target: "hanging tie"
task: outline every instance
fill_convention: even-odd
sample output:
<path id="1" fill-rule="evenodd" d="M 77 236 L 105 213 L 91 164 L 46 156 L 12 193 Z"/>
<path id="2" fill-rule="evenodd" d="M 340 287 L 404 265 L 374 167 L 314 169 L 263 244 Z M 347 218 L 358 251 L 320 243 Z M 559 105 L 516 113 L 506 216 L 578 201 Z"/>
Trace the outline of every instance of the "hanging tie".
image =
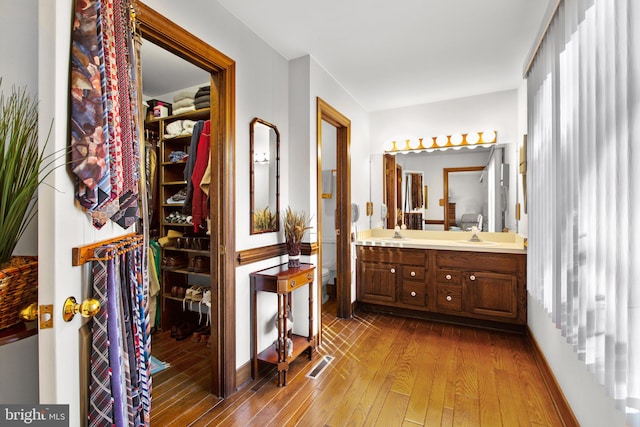
<path id="1" fill-rule="evenodd" d="M 113 425 L 113 407 L 114 403 L 112 395 L 111 380 L 112 374 L 109 357 L 108 313 L 107 308 L 107 287 L 109 261 L 101 260 L 95 260 L 92 265 L 93 281 L 93 297 L 99 301 L 102 308 L 93 318 L 92 337 L 91 372 L 90 393 L 89 426 L 93 427 Z M 95 249 L 96 258 L 106 258 L 113 246 L 107 246 Z"/>

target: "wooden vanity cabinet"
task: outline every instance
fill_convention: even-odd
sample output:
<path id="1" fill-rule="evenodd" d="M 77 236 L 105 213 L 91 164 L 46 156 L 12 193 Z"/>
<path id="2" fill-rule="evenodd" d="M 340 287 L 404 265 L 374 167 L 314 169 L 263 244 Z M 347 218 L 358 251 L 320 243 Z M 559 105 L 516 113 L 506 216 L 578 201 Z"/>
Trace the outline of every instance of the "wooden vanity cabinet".
<path id="1" fill-rule="evenodd" d="M 490 326 L 494 327 L 499 324 L 509 324 L 516 327 L 526 324 L 526 254 L 519 254 L 442 250 L 398 248 L 360 245 L 357 249 L 357 289 L 358 301 L 366 309 L 378 309 L 421 317 Z"/>
<path id="2" fill-rule="evenodd" d="M 454 251 L 435 251 L 437 302 L 436 311 L 444 313 L 454 312 L 475 318 L 526 325 L 526 254 L 512 254 Z"/>
<path id="3" fill-rule="evenodd" d="M 424 307 L 428 301 L 426 280 L 428 268 L 426 251 L 411 249 L 358 246 L 357 289 L 358 299 L 367 303 L 398 306 Z"/>

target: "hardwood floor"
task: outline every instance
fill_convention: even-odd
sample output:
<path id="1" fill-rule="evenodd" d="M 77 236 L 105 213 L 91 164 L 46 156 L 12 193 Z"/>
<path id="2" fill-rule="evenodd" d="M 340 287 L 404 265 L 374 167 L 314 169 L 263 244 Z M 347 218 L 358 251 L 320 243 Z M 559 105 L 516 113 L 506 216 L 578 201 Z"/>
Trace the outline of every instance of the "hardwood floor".
<path id="1" fill-rule="evenodd" d="M 353 319 L 338 319 L 328 313 L 334 310 L 323 310 L 324 344 L 312 361 L 302 356 L 290 366 L 287 387 L 276 387 L 277 376 L 274 370 L 258 381 L 244 385 L 237 393 L 223 401 L 208 393 L 210 378 L 207 345 L 188 340 L 177 342 L 169 336 L 169 331 L 153 334 L 152 352 L 158 359 L 171 363 L 171 367 L 153 376 L 152 409 L 151 426 L 358 426 L 362 425 L 399 426 L 563 426 L 524 336 L 379 314 L 357 313 Z M 305 376 L 324 354 L 335 357 L 315 380 Z"/>

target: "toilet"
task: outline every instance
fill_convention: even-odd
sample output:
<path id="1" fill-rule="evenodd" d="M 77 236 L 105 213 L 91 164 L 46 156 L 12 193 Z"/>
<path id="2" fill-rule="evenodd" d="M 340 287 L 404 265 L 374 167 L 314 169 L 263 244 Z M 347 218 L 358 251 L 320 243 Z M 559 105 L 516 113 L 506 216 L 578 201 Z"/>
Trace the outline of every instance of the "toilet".
<path id="1" fill-rule="evenodd" d="M 329 296 L 327 290 L 327 285 L 332 276 L 331 271 L 330 269 L 322 267 L 322 304 L 326 303 L 329 298 Z"/>

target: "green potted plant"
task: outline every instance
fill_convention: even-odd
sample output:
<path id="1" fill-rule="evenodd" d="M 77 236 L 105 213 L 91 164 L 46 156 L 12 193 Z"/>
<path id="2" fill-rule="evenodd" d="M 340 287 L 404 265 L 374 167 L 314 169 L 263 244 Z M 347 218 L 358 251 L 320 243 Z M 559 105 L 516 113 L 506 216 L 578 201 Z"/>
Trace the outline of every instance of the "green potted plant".
<path id="1" fill-rule="evenodd" d="M 288 206 L 283 219 L 284 229 L 284 233 L 287 250 L 289 256 L 288 265 L 291 268 L 295 268 L 300 266 L 300 254 L 302 239 L 306 230 L 310 229 L 310 217 L 303 211 L 294 211 Z"/>
<path id="2" fill-rule="evenodd" d="M 37 256 L 12 256 L 14 249 L 29 224 L 37 214 L 36 192 L 38 187 L 50 171 L 55 159 L 45 155 L 38 145 L 38 104 L 36 99 L 27 94 L 26 89 L 13 87 L 10 94 L 6 98 L 2 88 L 2 78 L 0 78 L 0 330 L 12 326 L 20 322 L 18 311 L 31 303 L 37 301 Z"/>

